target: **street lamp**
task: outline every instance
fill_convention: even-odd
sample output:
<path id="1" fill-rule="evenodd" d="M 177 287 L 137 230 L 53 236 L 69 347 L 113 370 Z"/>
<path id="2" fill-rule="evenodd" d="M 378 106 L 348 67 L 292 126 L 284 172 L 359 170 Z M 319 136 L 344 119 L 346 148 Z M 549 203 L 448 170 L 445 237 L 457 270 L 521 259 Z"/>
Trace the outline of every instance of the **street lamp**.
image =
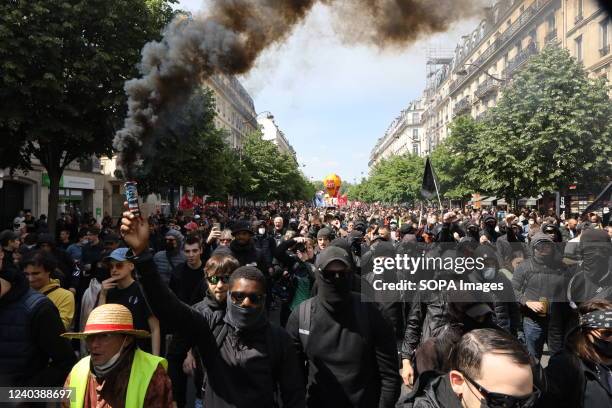
<path id="1" fill-rule="evenodd" d="M 274 119 L 274 115 L 269 111 L 265 110 L 267 111 L 262 111 L 256 114 L 256 117 L 258 117 L 263 114 L 266 113 L 267 113 L 266 118 L 269 119 Z"/>
<path id="2" fill-rule="evenodd" d="M 476 64 L 470 63 L 463 63 L 464 67 L 456 72 L 457 75 L 464 76 L 468 75 L 468 72 L 465 66 L 472 66 L 476 68 L 477 70 L 482 68 L 482 66 Z M 488 77 L 496 81 L 501 83 L 505 83 L 506 81 L 505 79 L 499 78 L 494 76 L 490 74 L 487 71 L 483 70 L 481 71 Z"/>

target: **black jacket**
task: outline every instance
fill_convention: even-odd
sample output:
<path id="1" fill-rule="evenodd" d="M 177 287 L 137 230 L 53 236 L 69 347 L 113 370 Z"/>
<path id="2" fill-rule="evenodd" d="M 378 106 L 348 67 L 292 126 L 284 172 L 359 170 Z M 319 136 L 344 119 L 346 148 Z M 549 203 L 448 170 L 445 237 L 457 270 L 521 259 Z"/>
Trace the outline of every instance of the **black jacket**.
<path id="1" fill-rule="evenodd" d="M 448 310 L 448 292 L 434 291 L 436 292 L 416 292 L 414 300 L 411 305 L 406 322 L 406 327 L 401 352 L 402 359 L 411 359 L 417 347 L 423 342 L 430 338 L 438 335 L 439 333 L 449 321 Z"/>
<path id="2" fill-rule="evenodd" d="M 333 316 L 320 304 L 318 296 L 303 305 L 311 305 L 310 333 L 307 346 L 305 351 L 301 340 L 299 315 L 301 308 L 296 308 L 290 316 L 286 327 L 295 344 L 303 361 L 308 363 L 308 407 L 331 407 L 390 408 L 395 406 L 400 390 L 400 379 L 398 371 L 397 351 L 391 327 L 386 323 L 378 309 L 370 303 L 361 303 L 358 294 L 352 293 L 354 303 L 348 303 L 348 308 L 338 316 Z M 362 333 L 357 319 L 368 322 L 363 330 L 368 333 Z M 354 310 L 355 303 L 363 306 L 362 310 Z M 367 313 L 367 317 L 363 317 L 361 313 Z"/>
<path id="3" fill-rule="evenodd" d="M 135 260 L 141 279 L 142 286 L 155 315 L 170 329 L 177 332 L 197 345 L 208 374 L 204 405 L 218 408 L 233 407 L 247 408 L 258 407 L 272 408 L 274 404 L 274 388 L 278 386 L 283 407 L 305 407 L 305 389 L 295 350 L 287 333 L 280 328 L 268 325 L 263 329 L 247 335 L 239 335 L 227 324 L 227 333 L 219 348 L 209 321 L 199 312 L 182 303 L 162 282 L 150 254 L 147 253 Z M 269 347 L 267 330 L 272 330 L 279 347 Z M 274 360 L 280 361 L 275 368 Z M 272 353 L 279 353 L 275 359 Z"/>
<path id="4" fill-rule="evenodd" d="M 234 239 L 230 244 L 229 248 L 233 257 L 237 259 L 241 266 L 250 265 L 255 266 L 267 276 L 269 275 L 268 268 L 270 266 L 265 259 L 262 253 L 256 248 L 253 239 L 246 245 L 241 245 Z"/>
<path id="5" fill-rule="evenodd" d="M 408 408 L 461 408 L 461 402 L 452 389 L 448 374 L 441 374 L 431 371 L 421 374 L 419 377 L 413 391 L 407 395 L 404 401 L 398 403 L 397 407 Z"/>
<path id="6" fill-rule="evenodd" d="M 552 356 L 545 370 L 548 384 L 548 390 L 545 394 L 544 402 L 542 406 L 546 408 L 612 408 L 612 392 L 606 382 L 603 367 L 598 367 L 594 364 L 582 360 L 574 354 L 568 351 L 562 351 Z"/>

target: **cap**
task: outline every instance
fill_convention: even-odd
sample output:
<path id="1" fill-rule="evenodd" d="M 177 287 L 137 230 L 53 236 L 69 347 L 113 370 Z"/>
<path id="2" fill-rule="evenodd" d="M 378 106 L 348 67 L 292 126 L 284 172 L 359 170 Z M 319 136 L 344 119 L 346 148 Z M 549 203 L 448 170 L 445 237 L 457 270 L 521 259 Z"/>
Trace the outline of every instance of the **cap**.
<path id="1" fill-rule="evenodd" d="M 253 235 L 253 231 L 249 222 L 250 221 L 244 220 L 240 220 L 235 223 L 232 227 L 232 233 L 234 236 L 238 233 L 244 231 L 249 233 Z"/>
<path id="2" fill-rule="evenodd" d="M 105 258 L 107 260 L 113 260 L 118 262 L 122 262 L 127 260 L 127 259 L 126 255 L 129 249 L 130 248 L 119 248 L 114 250 L 113 250 L 110 255 Z"/>
<path id="3" fill-rule="evenodd" d="M 11 230 L 5 230 L 0 233 L 0 241 L 5 241 L 18 239 L 19 238 L 19 234 Z"/>
<path id="4" fill-rule="evenodd" d="M 324 227 L 319 230 L 317 234 L 317 238 L 326 238 L 331 239 L 331 237 L 333 234 L 332 230 L 330 228 Z"/>
<path id="5" fill-rule="evenodd" d="M 350 259 L 348 253 L 343 249 L 339 247 L 335 246 L 330 246 L 324 250 L 317 256 L 316 261 L 316 267 L 320 270 L 324 270 L 331 262 L 338 261 L 343 263 L 346 267 L 350 267 L 351 265 Z"/>

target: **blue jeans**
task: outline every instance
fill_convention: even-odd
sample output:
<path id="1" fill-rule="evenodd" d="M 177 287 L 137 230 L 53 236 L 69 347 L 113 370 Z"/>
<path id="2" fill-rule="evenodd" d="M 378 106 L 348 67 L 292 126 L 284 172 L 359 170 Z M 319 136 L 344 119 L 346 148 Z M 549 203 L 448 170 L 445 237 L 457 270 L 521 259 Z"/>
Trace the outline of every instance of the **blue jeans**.
<path id="1" fill-rule="evenodd" d="M 525 316 L 523 320 L 523 329 L 527 348 L 529 353 L 539 361 L 542 355 L 545 341 L 547 341 L 548 329 L 548 318 L 533 318 Z"/>

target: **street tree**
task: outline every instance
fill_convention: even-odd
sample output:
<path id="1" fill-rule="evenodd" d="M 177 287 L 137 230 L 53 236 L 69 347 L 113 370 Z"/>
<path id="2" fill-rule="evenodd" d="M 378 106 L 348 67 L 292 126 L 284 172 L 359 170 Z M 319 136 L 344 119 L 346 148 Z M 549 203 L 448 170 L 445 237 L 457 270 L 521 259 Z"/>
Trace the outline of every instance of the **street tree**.
<path id="1" fill-rule="evenodd" d="M 193 186 L 198 194 L 214 196 L 227 194 L 232 173 L 231 167 L 238 162 L 225 141 L 225 132 L 215 128 L 214 120 L 215 114 L 212 91 L 203 89 L 194 93 L 186 105 L 168 114 L 173 117 L 160 121 L 166 126 L 156 129 L 153 142 L 143 148 L 143 163 L 137 170 L 135 174 L 143 193 L 165 191 L 170 187 Z"/>
<path id="2" fill-rule="evenodd" d="M 60 179 L 66 167 L 75 160 L 87 160 L 93 155 L 111 155 L 113 134 L 121 123 L 126 111 L 123 87 L 125 80 L 136 76 L 141 47 L 150 40 L 160 38 L 162 29 L 172 16 L 171 4 L 176 0 L 112 0 L 100 1 L 29 0 L 0 2 L 0 73 L 0 132 L 3 142 L 0 148 L 0 161 L 13 169 L 32 170 L 32 157 L 38 159 L 49 175 L 50 185 L 48 214 L 50 227 L 54 228 L 57 212 Z"/>
<path id="3" fill-rule="evenodd" d="M 478 183 L 472 183 L 467 176 L 466 168 L 469 168 L 472 162 L 477 159 L 474 155 L 474 150 L 473 143 L 478 143 L 478 137 L 482 130 L 482 125 L 478 122 L 468 115 L 457 117 L 450 125 L 450 135 L 439 144 L 433 151 L 430 157 L 437 176 L 441 196 L 447 199 L 463 199 L 478 189 Z"/>
<path id="4" fill-rule="evenodd" d="M 367 202 L 399 203 L 406 202 L 413 202 L 419 198 L 424 166 L 424 161 L 421 157 L 408 153 L 403 155 L 392 156 L 377 163 L 372 169 L 368 178 L 348 190 L 349 199 Z"/>
<path id="5" fill-rule="evenodd" d="M 304 195 L 311 189 L 304 183 L 308 182 L 299 169 L 298 164 L 294 157 L 286 153 L 280 153 L 277 146 L 271 141 L 263 139 L 261 132 L 254 132 L 246 138 L 242 151 L 242 160 L 247 174 L 245 176 L 249 182 L 246 186 L 246 192 L 245 196 L 254 201 L 268 201 L 279 200 L 288 201 L 296 199 L 310 199 Z"/>
<path id="6" fill-rule="evenodd" d="M 609 87 L 605 79 L 588 77 L 582 64 L 572 57 L 567 50 L 549 45 L 531 59 L 504 91 L 497 106 L 485 118 L 477 142 L 469 144 L 473 148 L 469 155 L 479 160 L 470 160 L 468 179 L 481 186 L 479 191 L 509 198 L 515 198 L 566 189 L 569 184 L 578 183 L 584 189 L 596 190 L 612 177 L 612 167 L 608 161 L 612 151 L 612 104 L 609 97 Z"/>

